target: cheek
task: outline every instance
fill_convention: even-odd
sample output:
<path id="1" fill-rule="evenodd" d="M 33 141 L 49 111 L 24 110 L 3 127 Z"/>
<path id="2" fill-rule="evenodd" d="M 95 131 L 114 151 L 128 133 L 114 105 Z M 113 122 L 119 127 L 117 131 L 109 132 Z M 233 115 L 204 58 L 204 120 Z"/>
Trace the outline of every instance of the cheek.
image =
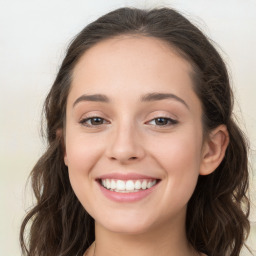
<path id="1" fill-rule="evenodd" d="M 98 143 L 95 143 L 95 140 L 92 135 L 91 137 L 82 135 L 78 135 L 71 131 L 66 133 L 66 146 L 65 161 L 69 168 L 70 169 L 75 171 L 73 172 L 80 172 L 86 174 L 90 171 L 90 167 L 97 159 L 102 151 L 102 144 Z"/>
<path id="2" fill-rule="evenodd" d="M 70 181 L 72 187 L 78 198 L 82 199 L 81 195 L 85 196 L 84 190 L 88 188 L 89 189 L 92 183 L 93 178 L 92 175 L 92 170 L 101 155 L 102 149 L 102 144 L 98 143 L 95 143 L 95 139 L 87 138 L 85 136 L 77 135 L 76 133 L 67 131 L 66 138 L 66 143 L 65 162 L 68 167 Z"/>
<path id="3" fill-rule="evenodd" d="M 175 173 L 181 173 L 185 172 L 189 169 L 192 170 L 200 166 L 201 154 L 201 138 L 197 131 L 191 132 L 187 131 L 185 132 L 181 132 L 173 134 L 173 136 L 159 137 L 151 146 L 153 152 L 154 150 L 154 154 L 164 167 L 165 170 L 170 171 L 170 174 L 174 172 Z"/>
<path id="4" fill-rule="evenodd" d="M 182 207 L 187 204 L 188 201 L 192 195 L 196 185 L 199 174 L 201 159 L 201 139 L 197 136 L 197 132 L 193 133 L 187 133 L 177 134 L 171 138 L 169 138 L 158 140 L 158 144 L 151 148 L 154 150 L 155 159 L 157 159 L 159 165 L 161 166 L 165 173 L 166 179 L 165 179 L 167 188 L 164 196 L 167 201 L 172 201 L 171 203 Z"/>
<path id="5" fill-rule="evenodd" d="M 93 190 L 94 178 L 92 172 L 92 170 L 101 155 L 102 149 L 102 143 L 95 143 L 95 140 L 91 138 L 85 138 L 85 136 L 78 135 L 75 133 L 66 133 L 66 152 L 65 156 L 68 168 L 69 178 L 72 188 L 78 199 L 84 207 L 88 213 L 93 213 L 93 208 L 94 202 L 91 193 Z"/>

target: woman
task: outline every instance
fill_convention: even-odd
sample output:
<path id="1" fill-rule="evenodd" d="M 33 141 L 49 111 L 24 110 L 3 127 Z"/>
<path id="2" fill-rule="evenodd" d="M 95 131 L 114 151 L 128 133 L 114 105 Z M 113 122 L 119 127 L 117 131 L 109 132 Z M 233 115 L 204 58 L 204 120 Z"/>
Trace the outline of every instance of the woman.
<path id="1" fill-rule="evenodd" d="M 238 256 L 249 231 L 249 202 L 246 196 L 248 184 L 247 149 L 245 138 L 232 118 L 233 99 L 226 67 L 220 56 L 203 33 L 175 10 L 165 8 L 149 10 L 121 8 L 103 16 L 83 29 L 71 43 L 56 79 L 45 101 L 45 110 L 47 126 L 48 149 L 33 169 L 31 178 L 37 203 L 25 218 L 21 228 L 20 240 L 24 255 L 75 255 L 100 256 L 129 255 L 154 256 L 188 255 Z M 30 221 L 31 225 L 27 247 L 24 238 L 24 229 Z"/>

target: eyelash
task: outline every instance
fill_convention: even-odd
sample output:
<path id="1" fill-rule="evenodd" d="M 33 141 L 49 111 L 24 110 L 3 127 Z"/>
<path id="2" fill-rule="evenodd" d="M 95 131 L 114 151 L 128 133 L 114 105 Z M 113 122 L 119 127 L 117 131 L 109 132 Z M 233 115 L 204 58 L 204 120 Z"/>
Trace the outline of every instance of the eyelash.
<path id="1" fill-rule="evenodd" d="M 104 121 L 108 123 L 105 119 L 97 116 L 93 116 L 93 117 L 86 118 L 81 120 L 79 123 L 87 127 L 94 127 L 103 125 L 103 123 L 101 124 L 95 125 L 91 124 L 87 124 L 88 121 L 90 121 L 90 122 L 94 119 L 99 119 L 103 121 L 104 123 Z"/>
<path id="2" fill-rule="evenodd" d="M 161 125 L 155 125 L 161 127 L 166 127 L 172 125 L 174 125 L 178 123 L 178 121 L 168 117 L 158 117 L 156 118 L 155 118 L 151 120 L 148 122 L 146 123 L 150 123 L 150 122 L 158 120 L 159 121 L 161 119 L 165 121 L 166 123 L 167 121 L 167 124 Z"/>
<path id="3" fill-rule="evenodd" d="M 91 128 L 99 126 L 97 127 L 100 127 L 102 124 L 103 126 L 105 121 L 105 124 L 108 123 L 110 123 L 103 118 L 96 116 L 93 117 L 85 118 L 78 122 L 84 126 Z M 147 122 L 147 124 L 153 121 L 157 122 L 155 121 L 158 120 L 159 122 L 161 118 L 162 120 L 163 121 L 168 123 L 161 125 L 154 124 L 156 125 L 154 126 L 162 127 L 166 127 L 177 124 L 178 122 L 178 121 L 168 117 L 161 117 L 161 116 L 150 120 L 150 121 Z M 103 121 L 103 123 L 94 125 L 92 123 L 93 118 L 94 119 L 98 119 L 102 121 Z M 88 122 L 89 120 L 91 124 L 86 123 Z"/>

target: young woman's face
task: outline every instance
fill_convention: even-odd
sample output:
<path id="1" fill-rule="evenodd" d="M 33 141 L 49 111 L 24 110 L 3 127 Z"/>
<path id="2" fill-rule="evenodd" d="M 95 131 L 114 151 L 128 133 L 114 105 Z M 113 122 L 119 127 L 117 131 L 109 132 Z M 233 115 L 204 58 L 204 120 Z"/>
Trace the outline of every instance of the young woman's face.
<path id="1" fill-rule="evenodd" d="M 141 233 L 161 227 L 181 226 L 185 223 L 186 206 L 195 188 L 200 170 L 203 146 L 201 117 L 202 113 L 200 102 L 194 91 L 191 77 L 192 69 L 189 63 L 178 55 L 165 43 L 158 39 L 147 37 L 123 36 L 98 43 L 84 54 L 74 69 L 72 85 L 67 101 L 65 140 L 66 150 L 64 160 L 68 167 L 71 184 L 78 198 L 84 207 L 100 227 L 114 232 Z"/>

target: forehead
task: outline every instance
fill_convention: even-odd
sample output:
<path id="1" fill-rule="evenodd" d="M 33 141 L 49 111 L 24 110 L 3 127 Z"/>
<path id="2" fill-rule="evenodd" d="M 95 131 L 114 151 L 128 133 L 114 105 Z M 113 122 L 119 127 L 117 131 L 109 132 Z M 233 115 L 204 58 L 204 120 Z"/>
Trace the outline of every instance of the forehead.
<path id="1" fill-rule="evenodd" d="M 167 43 L 157 38 L 132 35 L 127 35 L 104 40 L 98 43 L 84 53 L 75 67 L 73 72 L 71 89 L 69 98 L 75 99 L 83 94 L 93 94 L 102 93 L 114 98 L 133 99 L 147 93 L 161 92 L 168 93 L 172 93 L 185 99 L 188 103 L 194 100 L 198 100 L 193 90 L 193 82 L 192 78 L 193 70 L 189 62 L 184 58 L 178 54 L 176 50 Z"/>
<path id="2" fill-rule="evenodd" d="M 102 66 L 106 67 L 114 67 L 115 63 L 119 67 L 126 64 L 126 68 L 129 68 L 129 64 L 143 65 L 143 68 L 155 68 L 161 64 L 165 64 L 168 70 L 168 63 L 171 64 L 175 62 L 176 66 L 172 65 L 172 69 L 176 67 L 189 73 L 193 73 L 193 68 L 187 60 L 179 54 L 175 47 L 164 41 L 158 38 L 138 35 L 123 35 L 101 41 L 86 51 L 82 56 L 76 65 L 73 72 L 74 78 L 80 72 L 86 72 L 84 68 L 88 66 L 99 68 Z"/>

